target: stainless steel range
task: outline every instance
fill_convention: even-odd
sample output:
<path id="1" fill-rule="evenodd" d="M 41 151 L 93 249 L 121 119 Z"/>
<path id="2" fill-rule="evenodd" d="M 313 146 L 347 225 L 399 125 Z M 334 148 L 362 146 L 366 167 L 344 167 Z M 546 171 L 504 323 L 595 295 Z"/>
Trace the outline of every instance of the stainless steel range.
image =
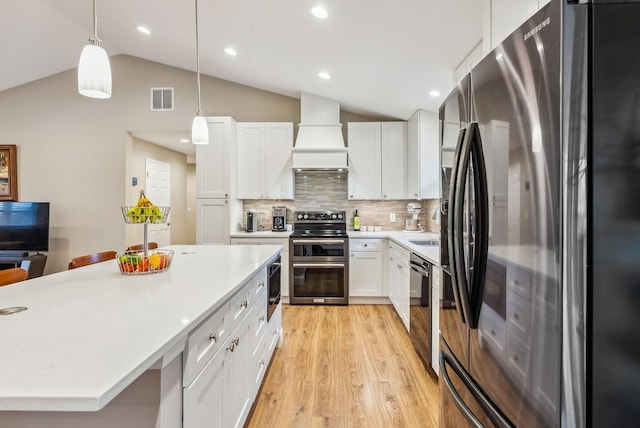
<path id="1" fill-rule="evenodd" d="M 290 236 L 290 271 L 289 300 L 291 304 L 326 304 L 347 305 L 349 292 L 348 236 L 346 230 L 346 216 L 344 211 L 296 211 L 294 215 L 295 220 L 293 232 Z"/>

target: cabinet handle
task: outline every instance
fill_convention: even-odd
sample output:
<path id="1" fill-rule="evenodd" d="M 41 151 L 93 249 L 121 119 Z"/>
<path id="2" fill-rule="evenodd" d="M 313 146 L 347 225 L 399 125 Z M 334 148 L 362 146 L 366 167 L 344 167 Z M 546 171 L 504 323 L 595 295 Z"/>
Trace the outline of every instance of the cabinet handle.
<path id="1" fill-rule="evenodd" d="M 350 198 L 353 199 L 353 195 L 350 195 Z"/>
<path id="2" fill-rule="evenodd" d="M 240 307 L 247 308 L 248 306 L 248 301 L 246 300 L 240 303 Z"/>
<path id="3" fill-rule="evenodd" d="M 518 363 L 519 361 L 519 359 L 517 355 L 514 355 L 513 358 L 514 362 Z"/>
<path id="4" fill-rule="evenodd" d="M 266 365 L 265 364 L 265 360 L 263 359 L 262 359 L 259 361 L 259 365 L 262 366 Z"/>
<path id="5" fill-rule="evenodd" d="M 225 193 L 225 198 L 228 197 L 228 193 Z"/>
<path id="6" fill-rule="evenodd" d="M 217 333 L 214 333 L 209 335 L 209 340 L 215 342 L 213 343 L 217 343 L 218 338 Z"/>
<path id="7" fill-rule="evenodd" d="M 365 243 L 363 246 L 366 247 L 368 247 L 368 244 Z"/>
<path id="8" fill-rule="evenodd" d="M 519 320 L 519 316 L 517 312 L 514 313 L 514 318 L 515 320 Z"/>
<path id="9" fill-rule="evenodd" d="M 398 264 L 397 263 L 397 268 L 400 269 L 402 269 L 402 266 Z"/>
<path id="10" fill-rule="evenodd" d="M 231 341 L 229 346 L 226 349 L 234 353 L 235 347 L 239 345 L 239 336 Z"/>
<path id="11" fill-rule="evenodd" d="M 264 322 L 265 320 L 265 319 L 264 315 L 260 317 L 259 320 L 260 322 Z"/>
<path id="12" fill-rule="evenodd" d="M 263 288 L 265 284 L 264 281 L 260 281 L 259 284 L 259 288 Z"/>
<path id="13" fill-rule="evenodd" d="M 492 329 L 491 332 L 491 334 L 494 338 L 496 334 L 495 332 L 496 331 Z"/>

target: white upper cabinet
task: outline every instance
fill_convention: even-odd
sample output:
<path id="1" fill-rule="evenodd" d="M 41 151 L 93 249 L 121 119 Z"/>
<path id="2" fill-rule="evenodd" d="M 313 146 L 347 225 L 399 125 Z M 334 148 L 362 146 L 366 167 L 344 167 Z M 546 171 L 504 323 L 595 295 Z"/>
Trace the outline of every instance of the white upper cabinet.
<path id="1" fill-rule="evenodd" d="M 381 134 L 382 142 L 381 146 L 382 154 L 382 199 L 407 199 L 407 122 L 381 122 Z"/>
<path id="2" fill-rule="evenodd" d="M 348 127 L 348 146 L 349 156 L 348 195 L 350 200 L 363 199 L 377 200 L 382 199 L 407 199 L 406 159 L 407 153 L 407 131 L 406 122 L 349 122 Z"/>
<path id="3" fill-rule="evenodd" d="M 291 161 L 291 149 L 293 145 L 293 124 L 289 122 L 283 123 L 238 123 L 238 165 L 237 169 L 238 199 L 294 199 L 294 179 Z"/>
<path id="4" fill-rule="evenodd" d="M 348 157 L 349 161 L 348 184 L 348 190 L 349 199 L 381 199 L 381 127 L 379 122 L 350 122 L 348 125 Z"/>
<path id="5" fill-rule="evenodd" d="M 234 182 L 231 178 L 235 176 L 232 167 L 235 163 L 235 152 L 236 122 L 230 117 L 206 117 L 209 129 L 209 145 L 197 145 L 196 150 L 196 198 L 232 198 L 234 191 Z"/>
<path id="6" fill-rule="evenodd" d="M 418 109 L 409 120 L 407 126 L 407 193 L 409 198 L 420 199 L 435 199 L 440 198 L 440 182 L 439 171 L 440 165 L 439 152 L 438 121 L 437 114 Z"/>

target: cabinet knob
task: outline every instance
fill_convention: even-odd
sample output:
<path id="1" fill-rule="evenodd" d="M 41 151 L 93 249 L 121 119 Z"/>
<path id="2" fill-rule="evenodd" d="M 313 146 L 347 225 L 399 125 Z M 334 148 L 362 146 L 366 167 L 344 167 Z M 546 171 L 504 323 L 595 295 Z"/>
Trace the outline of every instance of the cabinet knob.
<path id="1" fill-rule="evenodd" d="M 235 347 L 239 345 L 239 336 L 231 341 L 229 345 L 226 349 L 234 353 Z"/>
<path id="2" fill-rule="evenodd" d="M 215 342 L 213 343 L 217 343 L 217 338 L 218 340 L 217 333 L 214 333 L 209 335 L 209 340 Z"/>
<path id="3" fill-rule="evenodd" d="M 228 197 L 228 193 L 225 193 L 225 198 Z"/>
<path id="4" fill-rule="evenodd" d="M 260 281 L 259 284 L 259 288 L 263 288 L 265 284 L 264 285 L 264 281 Z"/>
<path id="5" fill-rule="evenodd" d="M 265 319 L 264 315 L 260 317 L 259 320 L 260 322 L 264 322 L 265 320 Z"/>
<path id="6" fill-rule="evenodd" d="M 496 334 L 495 332 L 496 331 L 492 329 L 491 332 L 491 334 L 494 338 Z"/>
<path id="7" fill-rule="evenodd" d="M 518 320 L 519 318 L 519 316 L 517 312 L 515 312 L 513 316 L 515 320 Z"/>
<path id="8" fill-rule="evenodd" d="M 350 195 L 350 198 L 353 199 L 353 195 Z"/>
<path id="9" fill-rule="evenodd" d="M 363 246 L 366 247 L 369 245 L 365 243 Z"/>
<path id="10" fill-rule="evenodd" d="M 244 300 L 246 301 L 244 301 L 240 303 L 240 307 L 247 308 L 248 306 L 248 301 Z"/>

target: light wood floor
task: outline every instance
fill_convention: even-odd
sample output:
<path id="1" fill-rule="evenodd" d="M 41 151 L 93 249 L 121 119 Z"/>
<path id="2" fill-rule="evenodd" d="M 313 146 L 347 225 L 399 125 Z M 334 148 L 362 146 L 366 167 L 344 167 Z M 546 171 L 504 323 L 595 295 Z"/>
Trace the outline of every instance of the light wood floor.
<path id="1" fill-rule="evenodd" d="M 391 305 L 309 306 L 297 306 L 283 305 L 284 346 L 277 350 L 247 426 L 258 427 L 438 427 L 438 383 L 426 371 L 414 351 L 407 333 Z"/>

